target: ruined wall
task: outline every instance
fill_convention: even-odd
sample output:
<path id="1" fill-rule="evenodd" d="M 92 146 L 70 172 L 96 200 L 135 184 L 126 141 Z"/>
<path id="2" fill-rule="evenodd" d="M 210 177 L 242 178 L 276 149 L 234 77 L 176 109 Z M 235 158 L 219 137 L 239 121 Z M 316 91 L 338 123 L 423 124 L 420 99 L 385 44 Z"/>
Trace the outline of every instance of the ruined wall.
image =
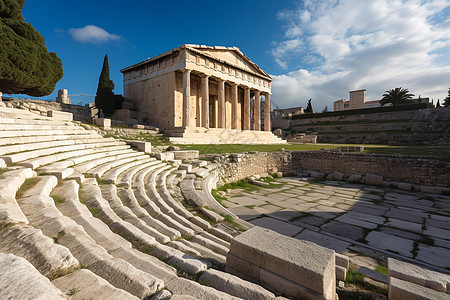
<path id="1" fill-rule="evenodd" d="M 369 174 L 373 174 L 383 176 L 384 180 L 391 181 L 422 185 L 439 186 L 450 186 L 450 163 L 436 159 L 414 156 L 392 155 L 357 153 L 348 153 L 321 151 L 291 151 L 292 159 L 292 170 L 296 170 L 300 169 L 307 170 L 313 170 L 327 174 L 337 171 L 347 174 L 358 174 L 362 175 Z"/>
<path id="2" fill-rule="evenodd" d="M 222 180 L 217 183 L 222 184 L 232 182 L 257 174 L 270 174 L 278 171 L 285 172 L 291 172 L 292 168 L 291 163 L 292 155 L 288 152 L 273 152 L 269 153 L 265 152 L 249 152 L 247 153 L 224 154 L 220 155 L 206 155 L 214 162 L 218 163 Z"/>
<path id="3" fill-rule="evenodd" d="M 207 155 L 214 162 L 218 163 L 221 180 L 218 184 L 233 182 L 256 174 L 273 173 L 281 170 L 285 175 L 294 174 L 323 178 L 344 180 L 348 180 L 351 175 L 356 175 L 354 182 L 365 183 L 365 176 L 369 174 L 381 176 L 380 184 L 393 187 L 398 187 L 398 183 L 415 185 L 407 188 L 426 191 L 426 189 L 420 189 L 419 186 L 427 186 L 450 187 L 450 162 L 429 158 L 417 156 L 352 153 L 347 153 L 323 151 L 287 151 L 285 152 L 252 152 L 235 154 Z M 329 177 L 335 172 L 342 173 L 342 178 Z"/>
<path id="4" fill-rule="evenodd" d="M 318 142 L 331 143 L 387 144 L 394 145 L 446 145 L 450 144 L 450 108 L 440 108 L 436 109 L 420 109 L 401 111 L 334 116 L 331 114 L 325 117 L 294 119 L 273 119 L 273 128 L 281 128 L 287 131 L 293 130 L 297 132 L 318 132 Z"/>
<path id="5" fill-rule="evenodd" d="M 87 123 L 91 123 L 91 109 L 88 105 L 84 106 L 70 104 L 58 103 L 50 101 L 39 100 L 25 99 L 13 99 L 11 100 L 5 100 L 4 102 L 7 107 L 13 107 L 17 108 L 26 109 L 32 112 L 43 116 L 47 116 L 47 111 L 59 111 L 68 112 L 73 114 L 73 120 Z"/>

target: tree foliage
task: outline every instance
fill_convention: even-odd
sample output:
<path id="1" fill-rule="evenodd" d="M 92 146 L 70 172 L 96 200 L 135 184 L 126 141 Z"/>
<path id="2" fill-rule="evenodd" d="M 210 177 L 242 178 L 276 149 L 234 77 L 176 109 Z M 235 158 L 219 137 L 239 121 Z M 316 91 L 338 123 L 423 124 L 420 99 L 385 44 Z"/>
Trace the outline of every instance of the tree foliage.
<path id="1" fill-rule="evenodd" d="M 48 51 L 45 45 L 45 41 L 41 34 L 36 31 L 31 24 L 25 22 L 21 11 L 26 0 L 0 0 L 0 91 L 6 93 L 20 93 L 27 94 L 31 96 L 44 96 L 52 93 L 55 88 L 56 83 L 62 78 L 63 74 L 62 63 L 55 53 Z"/>
<path id="2" fill-rule="evenodd" d="M 313 113 L 313 107 L 312 109 L 311 99 L 309 99 L 307 103 L 307 106 L 305 110 L 303 111 L 306 113 Z"/>
<path id="3" fill-rule="evenodd" d="M 101 109 L 104 113 L 109 115 L 113 113 L 115 109 L 120 108 L 123 98 L 121 95 L 115 95 L 113 91 L 115 86 L 113 82 L 110 78 L 108 55 L 106 54 L 104 58 L 102 69 L 101 73 L 99 77 L 99 81 L 96 95 L 95 99 L 95 103 L 96 107 Z"/>
<path id="4" fill-rule="evenodd" d="M 398 105 L 407 104 L 413 103 L 413 100 L 414 94 L 409 93 L 409 90 L 401 87 L 397 88 L 395 88 L 387 91 L 384 93 L 382 98 L 380 101 L 380 106 L 383 106 L 390 103 L 394 106 Z"/>
<path id="5" fill-rule="evenodd" d="M 443 107 L 450 107 L 450 87 L 448 91 L 448 96 L 444 99 L 443 103 Z"/>

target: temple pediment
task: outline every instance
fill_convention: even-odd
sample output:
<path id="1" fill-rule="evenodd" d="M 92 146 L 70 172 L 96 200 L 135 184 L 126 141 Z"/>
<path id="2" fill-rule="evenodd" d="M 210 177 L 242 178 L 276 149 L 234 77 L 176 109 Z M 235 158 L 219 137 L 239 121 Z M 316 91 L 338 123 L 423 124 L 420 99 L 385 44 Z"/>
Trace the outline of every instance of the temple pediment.
<path id="1" fill-rule="evenodd" d="M 213 47 L 200 45 L 185 45 L 187 49 L 192 50 L 196 52 L 212 58 L 219 61 L 224 62 L 231 65 L 248 72 L 260 75 L 271 79 L 271 78 L 267 73 L 262 70 L 246 56 L 236 47 L 225 47 L 217 46 Z"/>

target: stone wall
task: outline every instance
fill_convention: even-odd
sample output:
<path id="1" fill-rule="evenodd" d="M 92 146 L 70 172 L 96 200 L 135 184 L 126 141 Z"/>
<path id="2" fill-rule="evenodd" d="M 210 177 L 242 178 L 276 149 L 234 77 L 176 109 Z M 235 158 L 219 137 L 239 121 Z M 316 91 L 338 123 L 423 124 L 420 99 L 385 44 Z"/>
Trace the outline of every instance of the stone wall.
<path id="1" fill-rule="evenodd" d="M 217 162 L 221 178 L 218 184 L 233 182 L 257 174 L 269 174 L 280 171 L 286 174 L 293 174 L 305 175 L 307 170 L 310 177 L 312 170 L 323 176 L 312 176 L 331 179 L 348 180 L 351 175 L 360 175 L 357 179 L 351 181 L 364 183 L 364 177 L 368 174 L 380 176 L 383 184 L 404 189 L 411 189 L 431 192 L 433 190 L 425 188 L 429 186 L 445 187 L 442 192 L 450 187 L 450 162 L 419 156 L 372 154 L 360 153 L 348 153 L 324 151 L 288 151 L 284 152 L 253 152 L 234 154 L 208 155 L 213 162 Z M 442 191 L 435 188 L 436 192 Z M 331 174 L 336 177 L 327 176 Z"/>
<path id="2" fill-rule="evenodd" d="M 273 120 L 273 128 L 281 128 L 290 133 L 291 129 L 296 132 L 318 132 L 318 142 L 341 143 L 391 144 L 392 145 L 416 145 L 420 144 L 431 145 L 446 145 L 450 144 L 450 108 L 440 108 L 436 109 L 424 109 L 375 113 L 333 116 L 332 114 L 325 117 L 294 119 Z"/>
<path id="3" fill-rule="evenodd" d="M 292 168 L 292 155 L 288 152 L 250 152 L 246 153 L 225 154 L 219 155 L 207 155 L 213 162 L 217 162 L 222 181 L 221 179 L 217 184 L 229 183 L 257 174 L 270 174 L 278 172 L 276 171 L 287 172 L 291 172 Z"/>
<path id="4" fill-rule="evenodd" d="M 436 159 L 414 156 L 392 155 L 357 153 L 348 153 L 321 151 L 292 151 L 292 170 L 304 169 L 305 170 L 315 170 L 327 174 L 337 171 L 346 174 L 374 174 L 383 176 L 386 181 L 402 182 L 419 185 L 440 186 L 450 186 L 450 163 Z"/>
<path id="5" fill-rule="evenodd" d="M 13 99 L 11 100 L 6 100 L 4 101 L 7 107 L 13 107 L 17 108 L 26 109 L 34 113 L 39 114 L 43 116 L 47 116 L 47 111 L 59 111 L 68 112 L 73 114 L 73 120 L 87 123 L 91 123 L 91 109 L 88 105 L 84 106 L 75 105 L 71 104 L 58 103 L 50 101 L 37 100 L 27 99 Z"/>

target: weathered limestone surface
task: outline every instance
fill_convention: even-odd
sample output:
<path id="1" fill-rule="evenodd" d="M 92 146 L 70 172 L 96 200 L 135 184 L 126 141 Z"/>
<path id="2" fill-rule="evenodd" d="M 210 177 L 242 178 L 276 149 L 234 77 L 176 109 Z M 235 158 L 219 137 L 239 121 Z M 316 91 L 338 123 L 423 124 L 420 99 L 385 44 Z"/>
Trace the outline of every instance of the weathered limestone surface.
<path id="1" fill-rule="evenodd" d="M 197 150 L 179 150 L 177 151 L 173 151 L 174 155 L 174 159 L 181 160 L 190 160 L 199 158 L 199 151 Z"/>
<path id="2" fill-rule="evenodd" d="M 51 279 L 52 278 L 60 275 L 65 272 L 70 271 L 79 267 L 79 262 L 70 252 L 67 248 L 54 243 L 52 239 L 42 234 L 41 231 L 30 226 L 24 226 L 20 225 L 7 228 L 0 230 L 0 252 L 9 253 L 23 257 L 28 261 L 43 275 Z"/>
<path id="3" fill-rule="evenodd" d="M 73 121 L 73 114 L 71 113 L 59 111 L 51 110 L 49 111 L 47 111 L 47 116 L 52 118 L 57 121 Z"/>
<path id="4" fill-rule="evenodd" d="M 19 169 L 6 172 L 0 176 L 0 227 L 13 223 L 23 223 L 28 224 L 28 220 L 23 213 L 17 203 L 15 197 L 16 192 L 26 179 L 31 177 L 35 175 L 35 172 L 30 169 Z"/>
<path id="5" fill-rule="evenodd" d="M 393 277 L 406 281 L 410 282 L 441 292 L 446 293 L 450 293 L 450 275 L 445 274 L 421 268 L 421 267 L 391 258 L 388 258 L 388 275 L 390 280 Z"/>
<path id="6" fill-rule="evenodd" d="M 240 279 L 239 277 L 212 269 L 209 269 L 203 273 L 199 279 L 200 283 L 206 284 L 226 293 L 245 299 L 272 299 L 276 296 L 274 294 L 266 290 L 260 286 L 250 282 Z"/>
<path id="7" fill-rule="evenodd" d="M 42 275 L 25 259 L 11 254 L 6 254 L 0 253 L 0 299 L 31 299 L 35 300 L 58 299 L 67 299 L 63 292 L 56 288 L 47 278 Z"/>
<path id="8" fill-rule="evenodd" d="M 406 299 L 423 300 L 446 300 L 450 299 L 450 295 L 448 294 L 441 293 L 432 289 L 427 288 L 421 285 L 395 278 L 396 277 L 391 277 L 390 280 L 388 292 L 388 296 L 389 300 L 402 300 Z"/>
<path id="9" fill-rule="evenodd" d="M 315 293 L 322 295 L 326 299 L 334 299 L 335 293 L 334 287 L 335 283 L 335 260 L 334 251 L 317 245 L 313 243 L 294 239 L 281 235 L 270 230 L 259 227 L 255 227 L 238 236 L 231 241 L 230 250 L 230 254 L 237 257 L 241 260 L 245 261 L 260 268 L 259 274 L 252 274 L 259 276 L 253 279 L 258 281 L 261 280 L 260 276 L 264 270 L 293 282 L 310 290 Z M 232 263 L 227 260 L 227 266 L 234 269 L 235 267 Z M 270 285 L 270 280 L 265 282 Z M 276 286 L 270 286 L 276 289 Z M 248 276 L 247 272 L 243 273 Z"/>
<path id="10" fill-rule="evenodd" d="M 110 128 L 111 126 L 111 119 L 105 118 L 96 118 L 95 120 L 95 124 L 106 129 Z"/>
<path id="11" fill-rule="evenodd" d="M 72 292 L 76 292 L 69 299 L 96 299 L 137 300 L 138 298 L 123 290 L 117 288 L 110 284 L 109 282 L 95 274 L 89 270 L 85 269 L 80 269 L 68 275 L 53 280 L 52 283 L 66 294 Z"/>

